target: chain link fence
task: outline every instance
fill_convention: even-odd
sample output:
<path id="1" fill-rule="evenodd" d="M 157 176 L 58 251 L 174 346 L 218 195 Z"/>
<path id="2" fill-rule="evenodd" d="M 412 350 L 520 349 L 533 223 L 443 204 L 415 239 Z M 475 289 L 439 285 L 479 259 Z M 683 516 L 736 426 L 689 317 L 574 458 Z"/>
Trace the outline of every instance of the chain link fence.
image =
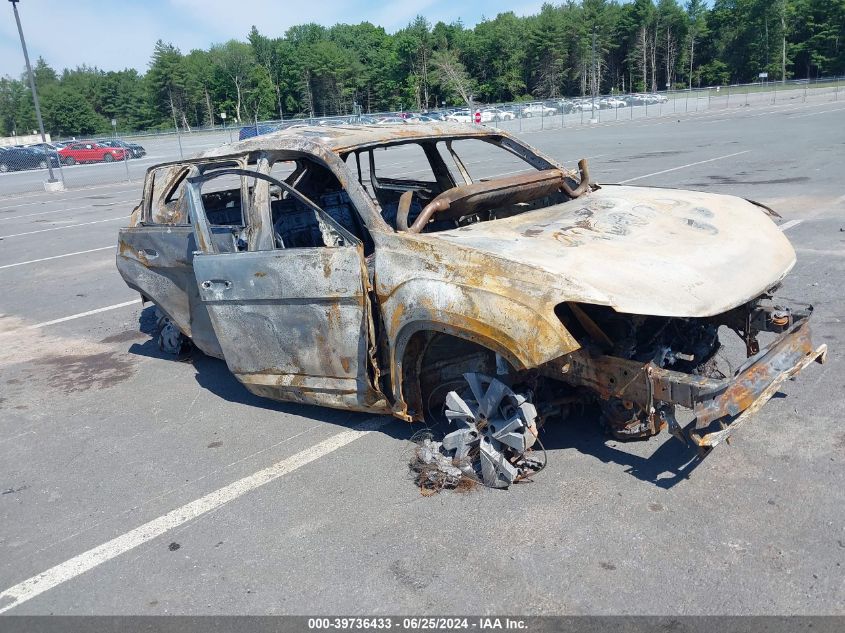
<path id="1" fill-rule="evenodd" d="M 814 80 L 761 83 L 656 93 L 618 94 L 499 104 L 473 104 L 472 108 L 444 108 L 424 113 L 401 112 L 370 113 L 353 116 L 302 117 L 280 121 L 265 121 L 209 128 L 175 129 L 171 132 L 121 134 L 106 138 L 86 139 L 67 139 L 21 147 L 12 145 L 13 139 L 0 139 L 0 196 L 44 190 L 52 175 L 59 188 L 72 189 L 122 183 L 141 183 L 149 166 L 183 158 L 239 139 L 293 126 L 355 124 L 378 124 L 382 121 L 413 124 L 430 118 L 474 122 L 480 118 L 482 124 L 516 134 L 602 124 L 619 124 L 646 119 L 749 107 L 781 106 L 786 104 L 821 103 L 845 101 L 845 77 Z"/>

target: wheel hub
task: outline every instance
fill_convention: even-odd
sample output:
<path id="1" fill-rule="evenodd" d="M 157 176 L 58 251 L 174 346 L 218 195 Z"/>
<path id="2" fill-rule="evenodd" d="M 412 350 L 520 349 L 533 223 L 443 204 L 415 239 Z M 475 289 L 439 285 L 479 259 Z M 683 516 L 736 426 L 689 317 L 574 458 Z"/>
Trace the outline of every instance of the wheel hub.
<path id="1" fill-rule="evenodd" d="M 443 449 L 452 456 L 454 462 L 466 474 L 481 479 L 486 486 L 504 489 L 534 469 L 525 455 L 537 440 L 536 409 L 525 396 L 515 393 L 506 385 L 497 379 L 478 373 L 467 373 L 463 375 L 468 387 L 460 393 L 453 391 L 448 393 L 445 403 L 445 414 L 450 424 L 454 423 L 458 428 L 444 437 L 442 444 Z"/>

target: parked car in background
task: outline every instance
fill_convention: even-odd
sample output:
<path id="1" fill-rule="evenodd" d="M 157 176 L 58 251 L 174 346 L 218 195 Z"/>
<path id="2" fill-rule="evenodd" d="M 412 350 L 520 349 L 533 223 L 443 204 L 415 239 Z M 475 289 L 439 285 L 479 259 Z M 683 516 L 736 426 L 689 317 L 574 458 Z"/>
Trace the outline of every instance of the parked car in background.
<path id="1" fill-rule="evenodd" d="M 610 96 L 600 99 L 598 103 L 600 108 L 605 109 L 615 109 L 621 107 L 626 107 L 627 103 L 623 100 L 617 97 Z"/>
<path id="2" fill-rule="evenodd" d="M 534 103 L 532 104 L 528 104 L 522 108 L 522 117 L 529 118 L 537 116 L 548 116 L 553 115 L 557 112 L 557 108 L 540 103 Z"/>
<path id="3" fill-rule="evenodd" d="M 481 111 L 481 119 L 482 123 L 494 121 L 511 120 L 515 118 L 514 113 L 497 108 L 487 108 Z"/>
<path id="4" fill-rule="evenodd" d="M 445 117 L 445 120 L 454 122 L 469 123 L 473 122 L 473 118 L 471 113 L 469 109 L 464 109 L 453 112 Z"/>
<path id="5" fill-rule="evenodd" d="M 600 106 L 598 102 L 594 103 L 592 99 L 580 99 L 573 103 L 573 111 L 582 112 L 588 112 L 600 110 Z"/>
<path id="6" fill-rule="evenodd" d="M 66 146 L 59 151 L 59 156 L 62 163 L 66 165 L 73 165 L 79 163 L 111 162 L 128 158 L 128 151 L 123 148 L 110 147 L 94 142 L 77 142 Z"/>
<path id="7" fill-rule="evenodd" d="M 40 151 L 44 151 L 45 149 L 49 152 L 56 152 L 64 146 L 53 143 L 43 143 L 38 143 L 27 145 L 25 147 L 33 150 Z"/>
<path id="8" fill-rule="evenodd" d="M 59 159 L 58 151 L 62 148 L 53 143 L 47 143 L 44 142 L 27 145 L 25 147 L 37 153 L 43 154 L 46 152 L 51 158 L 51 162 L 53 166 L 58 166 L 60 158 Z"/>
<path id="9" fill-rule="evenodd" d="M 7 173 L 5 172 L 33 169 L 46 169 L 48 165 L 48 155 L 51 166 L 58 167 L 59 163 L 58 155 L 54 152 L 45 153 L 43 149 L 37 149 L 22 147 L 9 147 L 5 148 L 0 148 L 0 172 Z"/>
<path id="10" fill-rule="evenodd" d="M 558 112 L 565 114 L 570 114 L 573 110 L 573 100 L 564 98 L 555 102 L 555 106 Z"/>
<path id="11" fill-rule="evenodd" d="M 378 119 L 377 122 L 378 125 L 400 124 L 404 124 L 407 122 L 404 118 L 396 116 L 386 116 Z"/>
<path id="12" fill-rule="evenodd" d="M 641 94 L 635 94 L 631 96 L 635 105 L 645 105 L 665 103 L 669 101 L 666 96 L 653 93 L 643 93 Z"/>
<path id="13" fill-rule="evenodd" d="M 118 139 L 106 139 L 97 141 L 98 144 L 108 147 L 115 148 L 121 148 L 128 151 L 128 158 L 140 158 L 146 155 L 146 149 L 139 144 L 125 141 Z"/>

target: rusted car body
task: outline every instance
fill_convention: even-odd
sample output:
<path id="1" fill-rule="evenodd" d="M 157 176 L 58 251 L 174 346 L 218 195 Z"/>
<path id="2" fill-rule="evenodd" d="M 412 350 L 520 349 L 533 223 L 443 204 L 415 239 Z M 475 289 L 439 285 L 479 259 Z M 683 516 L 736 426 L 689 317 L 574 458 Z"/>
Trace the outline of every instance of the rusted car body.
<path id="1" fill-rule="evenodd" d="M 468 405 L 446 401 L 466 375 L 491 376 L 517 394 L 528 394 L 541 421 L 584 400 L 596 403 L 609 430 L 619 438 L 645 438 L 666 427 L 680 438 L 706 448 L 719 443 L 773 395 L 781 383 L 813 361 L 824 361 L 825 347 L 813 344 L 808 323 L 811 307 L 788 308 L 771 294 L 795 264 L 795 253 L 765 206 L 735 197 L 697 192 L 591 183 L 583 160 L 577 173 L 508 134 L 478 126 L 445 123 L 414 126 L 348 126 L 288 130 L 227 145 L 193 158 L 149 169 L 143 199 L 120 234 L 117 264 L 124 281 L 166 314 L 172 347 L 189 338 L 204 353 L 224 359 L 235 376 L 253 393 L 270 398 L 393 415 L 412 422 L 453 406 L 477 412 L 484 392 Z M 717 369 L 720 330 L 737 332 L 748 359 L 736 371 Z M 519 162 L 519 173 L 478 178 L 475 167 L 498 155 Z M 418 163 L 399 163 L 390 156 L 398 150 L 417 153 Z M 683 426 L 675 417 L 676 406 L 691 410 L 695 418 Z"/>

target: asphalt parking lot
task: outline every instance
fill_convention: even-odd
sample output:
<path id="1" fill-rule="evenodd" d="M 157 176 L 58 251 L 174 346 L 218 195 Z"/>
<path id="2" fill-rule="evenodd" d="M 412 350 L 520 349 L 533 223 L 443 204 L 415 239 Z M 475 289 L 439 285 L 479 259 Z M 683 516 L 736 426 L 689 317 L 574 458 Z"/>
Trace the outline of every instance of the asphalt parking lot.
<path id="1" fill-rule="evenodd" d="M 161 354 L 151 336 L 154 318 L 123 283 L 114 267 L 116 233 L 140 198 L 141 180 L 55 194 L 22 194 L 0 189 L 0 584 L 0 611 L 12 614 L 612 614 L 845 614 L 845 363 L 845 187 L 845 103 L 824 102 L 703 112 L 677 117 L 522 133 L 525 140 L 571 165 L 588 156 L 594 181 L 687 188 L 740 195 L 776 208 L 799 259 L 781 295 L 815 304 L 815 337 L 830 347 L 827 365 L 811 365 L 742 430 L 702 461 L 666 433 L 645 443 L 622 444 L 602 436 L 595 421 L 581 418 L 544 428 L 550 466 L 533 482 L 503 490 L 421 496 L 408 475 L 410 426 L 395 420 L 261 400 L 237 384 L 223 362 L 198 355 L 183 363 Z"/>

